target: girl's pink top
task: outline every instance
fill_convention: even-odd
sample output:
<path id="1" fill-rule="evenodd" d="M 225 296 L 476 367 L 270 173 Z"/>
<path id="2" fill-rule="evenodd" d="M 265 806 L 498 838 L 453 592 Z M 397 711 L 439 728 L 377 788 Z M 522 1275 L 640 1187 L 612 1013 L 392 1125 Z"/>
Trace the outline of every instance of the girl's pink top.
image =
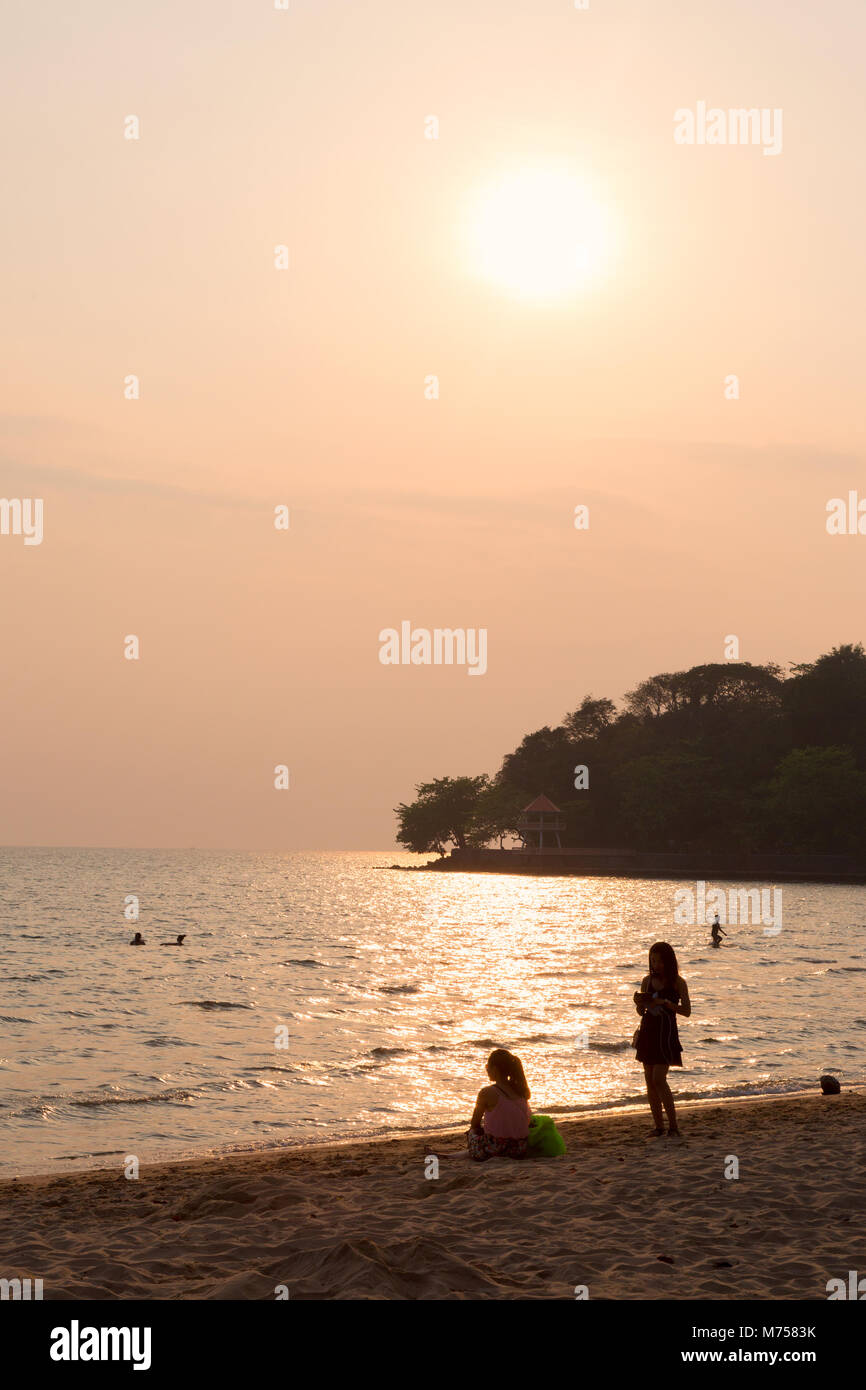
<path id="1" fill-rule="evenodd" d="M 482 1123 L 486 1133 L 495 1138 L 524 1139 L 528 1136 L 531 1112 L 529 1102 L 523 1098 L 515 1099 L 508 1097 L 504 1091 L 497 1087 L 499 1094 L 495 1108 L 484 1112 Z"/>

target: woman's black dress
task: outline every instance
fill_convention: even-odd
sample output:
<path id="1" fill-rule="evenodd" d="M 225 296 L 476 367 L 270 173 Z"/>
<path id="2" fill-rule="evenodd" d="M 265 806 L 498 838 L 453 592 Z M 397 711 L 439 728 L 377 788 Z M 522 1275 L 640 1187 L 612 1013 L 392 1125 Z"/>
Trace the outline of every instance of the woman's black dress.
<path id="1" fill-rule="evenodd" d="M 666 1008 L 660 1006 L 657 1013 L 648 1011 L 643 1015 L 639 1030 L 636 1052 L 637 1060 L 650 1065 L 682 1066 L 682 1052 L 678 1031 L 676 1015 Z M 654 1000 L 668 999 L 675 1004 L 679 1003 L 680 995 L 674 988 L 667 986 L 659 991 L 648 990 Z"/>

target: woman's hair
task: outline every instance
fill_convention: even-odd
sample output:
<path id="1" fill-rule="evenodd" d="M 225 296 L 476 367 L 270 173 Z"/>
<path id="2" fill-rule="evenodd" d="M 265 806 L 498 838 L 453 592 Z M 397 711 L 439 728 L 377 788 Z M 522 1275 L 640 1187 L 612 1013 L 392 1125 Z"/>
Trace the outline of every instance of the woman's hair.
<path id="1" fill-rule="evenodd" d="M 678 961 L 673 947 L 668 942 L 660 941 L 651 945 L 649 953 L 649 970 L 652 975 L 651 959 L 654 953 L 662 957 L 666 984 L 672 988 L 676 988 L 679 975 Z"/>
<path id="2" fill-rule="evenodd" d="M 531 1094 L 520 1059 L 506 1049 L 499 1048 L 493 1051 L 488 1059 L 487 1066 L 508 1082 L 517 1093 L 528 1100 Z"/>

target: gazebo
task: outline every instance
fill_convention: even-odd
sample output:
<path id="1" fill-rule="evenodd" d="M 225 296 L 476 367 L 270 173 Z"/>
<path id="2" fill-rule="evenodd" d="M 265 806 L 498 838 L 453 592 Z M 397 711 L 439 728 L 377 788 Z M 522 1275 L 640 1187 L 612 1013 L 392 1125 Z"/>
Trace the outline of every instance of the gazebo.
<path id="1" fill-rule="evenodd" d="M 559 809 L 545 794 L 541 793 L 524 808 L 517 827 L 524 849 L 544 850 L 546 836 L 549 849 L 555 839 L 556 848 L 561 849 L 560 832 L 565 829 L 565 822 L 559 819 Z"/>

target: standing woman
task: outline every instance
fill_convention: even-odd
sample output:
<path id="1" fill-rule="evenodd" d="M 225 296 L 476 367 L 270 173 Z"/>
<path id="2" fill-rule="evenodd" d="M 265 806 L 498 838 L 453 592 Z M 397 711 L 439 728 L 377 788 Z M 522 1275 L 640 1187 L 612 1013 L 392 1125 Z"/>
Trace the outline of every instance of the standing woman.
<path id="1" fill-rule="evenodd" d="M 680 976 L 675 952 L 668 942 L 657 942 L 649 950 L 649 973 L 642 981 L 640 990 L 633 997 L 641 1021 L 636 1037 L 637 1060 L 643 1063 L 649 1101 L 655 1125 L 655 1136 L 664 1135 L 663 1111 L 668 1115 L 669 1135 L 679 1135 L 673 1096 L 667 1080 L 668 1067 L 682 1065 L 682 1052 L 675 1015 L 691 1016 L 691 1005 L 685 980 Z"/>

